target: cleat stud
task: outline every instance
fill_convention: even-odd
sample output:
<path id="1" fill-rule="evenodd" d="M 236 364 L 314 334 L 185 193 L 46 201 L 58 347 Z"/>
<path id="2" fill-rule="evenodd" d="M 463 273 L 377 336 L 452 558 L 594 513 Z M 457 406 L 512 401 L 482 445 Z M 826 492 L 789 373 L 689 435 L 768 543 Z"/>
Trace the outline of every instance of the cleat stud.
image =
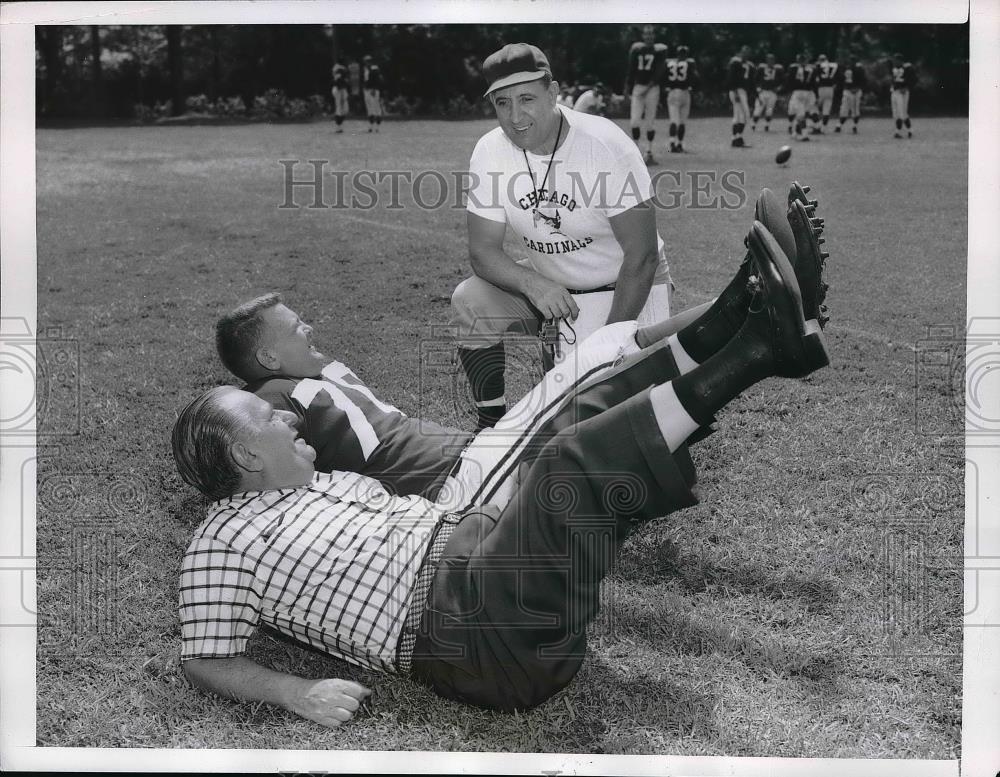
<path id="1" fill-rule="evenodd" d="M 821 260 L 825 260 L 829 258 L 830 254 L 830 253 L 825 251 L 821 251 L 820 254 Z"/>

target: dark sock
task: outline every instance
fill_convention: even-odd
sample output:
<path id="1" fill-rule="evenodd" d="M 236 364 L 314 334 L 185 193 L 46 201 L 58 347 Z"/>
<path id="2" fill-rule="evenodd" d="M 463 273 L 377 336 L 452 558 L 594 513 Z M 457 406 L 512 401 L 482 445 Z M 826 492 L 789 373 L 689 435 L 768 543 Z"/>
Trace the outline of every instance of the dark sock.
<path id="1" fill-rule="evenodd" d="M 902 120 L 900 119 L 896 119 L 895 124 L 897 130 L 901 130 L 902 128 Z"/>
<path id="2" fill-rule="evenodd" d="M 907 129 L 911 129 L 911 122 L 909 118 L 908 118 L 904 120 L 904 124 Z"/>
<path id="3" fill-rule="evenodd" d="M 505 360 L 505 348 L 503 341 L 483 349 L 458 348 L 459 358 L 467 375 L 473 399 L 476 403 L 498 399 L 504 396 L 505 388 L 504 378 Z M 505 404 L 482 406 L 476 405 L 478 429 L 493 426 L 506 411 Z"/>
<path id="4" fill-rule="evenodd" d="M 746 287 L 752 268 L 751 261 L 748 257 L 730 282 L 707 311 L 691 324 L 678 332 L 677 337 L 682 346 L 692 359 L 700 364 L 707 361 L 724 347 L 737 334 L 744 323 L 750 302 L 750 294 Z"/>
<path id="5" fill-rule="evenodd" d="M 715 354 L 690 372 L 672 380 L 672 385 L 681 404 L 694 421 L 705 427 L 713 422 L 715 413 L 752 385 L 773 374 L 773 361 L 764 338 L 760 334 L 761 325 L 767 321 L 767 313 L 765 309 L 753 316 L 765 316 L 763 321 L 753 321 L 749 318 L 739 332 Z"/>
<path id="6" fill-rule="evenodd" d="M 738 123 L 734 122 L 732 125 L 732 136 L 735 138 L 739 133 L 738 129 L 739 125 Z"/>
<path id="7" fill-rule="evenodd" d="M 631 130 L 632 137 L 634 141 L 639 141 L 641 134 L 641 129 L 638 127 L 632 127 Z"/>
<path id="8" fill-rule="evenodd" d="M 678 134 L 677 136 L 679 141 L 683 141 L 685 133 L 685 124 L 681 123 L 678 128 Z"/>
<path id="9" fill-rule="evenodd" d="M 655 130 L 651 130 L 647 131 L 646 136 L 647 140 L 651 143 L 653 142 L 655 135 Z"/>
<path id="10" fill-rule="evenodd" d="M 676 137 L 677 133 L 677 125 L 674 123 L 670 123 L 669 128 L 668 135 L 672 138 Z"/>

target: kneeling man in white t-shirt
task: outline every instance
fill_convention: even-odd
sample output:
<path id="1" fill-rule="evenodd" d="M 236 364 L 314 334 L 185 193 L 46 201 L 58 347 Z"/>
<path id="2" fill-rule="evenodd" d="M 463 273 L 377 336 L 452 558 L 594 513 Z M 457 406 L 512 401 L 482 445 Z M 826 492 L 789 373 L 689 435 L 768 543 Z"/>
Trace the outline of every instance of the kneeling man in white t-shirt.
<path id="1" fill-rule="evenodd" d="M 650 176 L 635 144 L 613 121 L 558 106 L 559 89 L 544 53 L 533 45 L 511 43 L 485 60 L 483 67 L 499 126 L 479 139 L 471 158 L 467 210 L 470 256 L 474 275 L 459 284 L 451 298 L 460 359 L 469 379 L 480 428 L 493 425 L 506 411 L 503 334 L 508 330 L 533 333 L 542 321 L 561 321 L 561 340 L 572 345 L 605 324 L 637 319 L 643 326 L 669 317 L 671 282 L 662 242 L 657 233 Z M 503 249 L 508 226 L 526 257 L 515 259 Z"/>

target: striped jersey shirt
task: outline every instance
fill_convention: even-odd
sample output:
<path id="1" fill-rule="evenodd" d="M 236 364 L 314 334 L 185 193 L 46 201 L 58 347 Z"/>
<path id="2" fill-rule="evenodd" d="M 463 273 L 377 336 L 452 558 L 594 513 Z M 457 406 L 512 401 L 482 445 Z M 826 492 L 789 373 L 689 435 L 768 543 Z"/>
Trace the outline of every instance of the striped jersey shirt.
<path id="1" fill-rule="evenodd" d="M 394 493 L 420 495 L 435 500 L 442 484 L 471 438 L 471 433 L 442 426 L 433 422 L 409 417 L 393 406 L 381 400 L 343 363 L 334 360 L 313 378 L 268 377 L 245 387 L 278 409 L 294 412 L 299 417 L 299 433 L 317 452 L 315 468 L 321 472 L 342 471 L 356 472 L 377 479 Z"/>
<path id="2" fill-rule="evenodd" d="M 184 556 L 179 589 L 179 612 L 182 629 L 182 660 L 239 656 L 246 652 L 248 640 L 262 624 L 334 656 L 367 668 L 395 672 L 396 652 L 418 571 L 443 510 L 421 498 L 392 496 L 377 482 L 355 473 L 317 474 L 308 486 L 243 493 L 215 502 L 191 541 Z"/>

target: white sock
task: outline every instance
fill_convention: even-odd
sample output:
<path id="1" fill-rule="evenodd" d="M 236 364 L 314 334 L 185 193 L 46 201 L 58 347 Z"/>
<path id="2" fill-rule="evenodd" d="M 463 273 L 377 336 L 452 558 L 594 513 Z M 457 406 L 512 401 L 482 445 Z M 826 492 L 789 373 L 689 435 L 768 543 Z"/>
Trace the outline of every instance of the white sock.
<path id="1" fill-rule="evenodd" d="M 652 387 L 650 394 L 650 400 L 660 432 L 670 451 L 675 452 L 700 425 L 689 416 L 673 389 L 671 382 Z"/>
<path id="2" fill-rule="evenodd" d="M 667 341 L 675 360 L 681 375 L 688 373 L 700 365 L 684 350 L 676 334 L 668 335 Z"/>

